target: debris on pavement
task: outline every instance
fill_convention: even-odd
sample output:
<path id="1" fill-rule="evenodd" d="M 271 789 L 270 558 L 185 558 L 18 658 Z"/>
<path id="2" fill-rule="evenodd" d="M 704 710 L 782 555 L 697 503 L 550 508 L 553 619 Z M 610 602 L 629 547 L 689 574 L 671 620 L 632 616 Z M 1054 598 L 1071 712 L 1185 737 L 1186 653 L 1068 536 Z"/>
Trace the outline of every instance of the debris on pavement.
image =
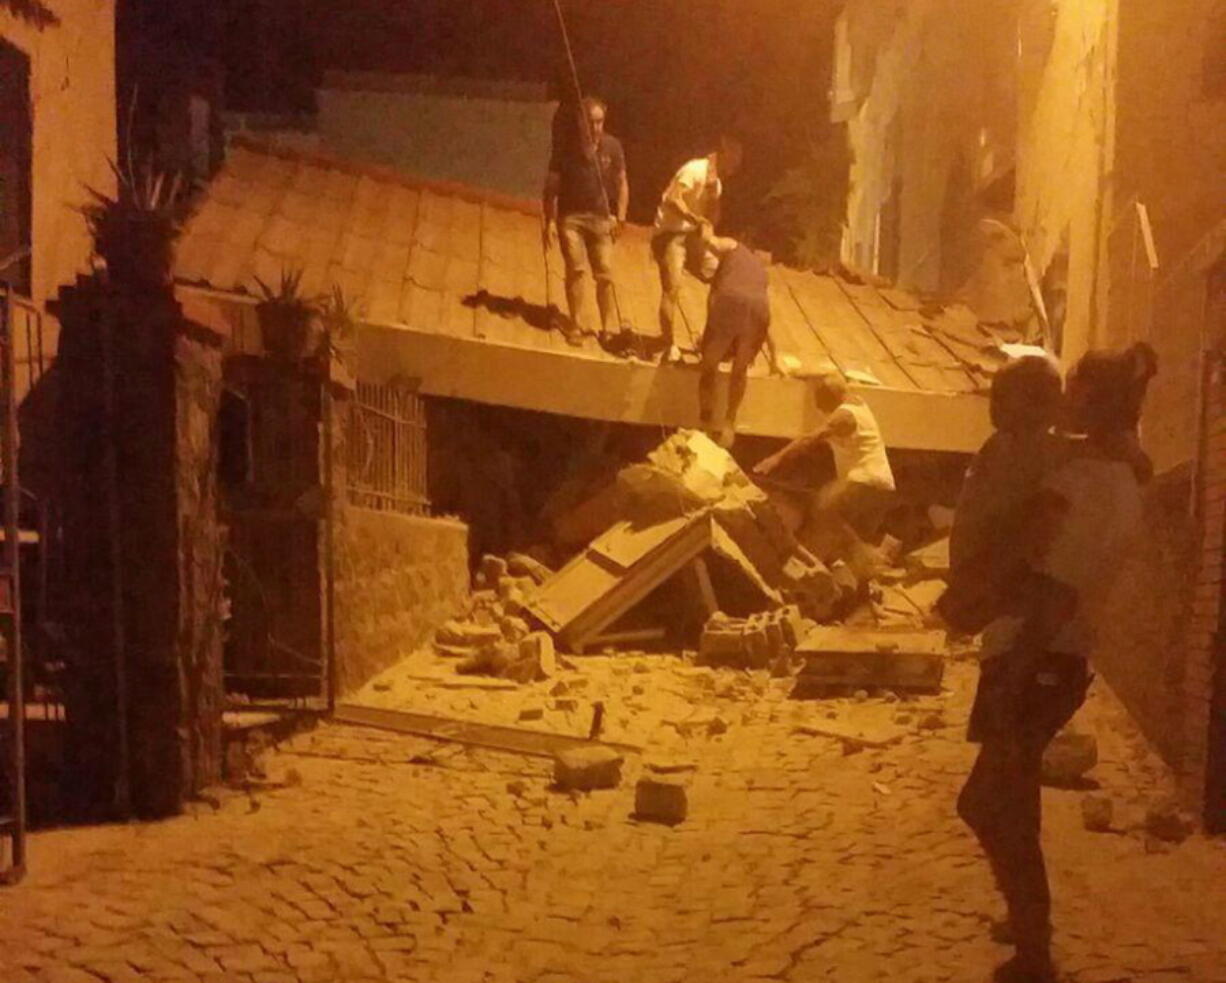
<path id="1" fill-rule="evenodd" d="M 944 632 L 871 630 L 841 626 L 818 626 L 809 631 L 798 647 L 797 653 L 804 661 L 804 667 L 797 679 L 798 694 L 818 695 L 828 687 L 864 688 L 874 687 L 931 692 L 939 691 L 944 669 L 945 641 Z"/>
<path id="2" fill-rule="evenodd" d="M 1168 798 L 1151 804 L 1147 810 L 1145 820 L 1145 830 L 1148 835 L 1163 843 L 1179 844 L 1186 840 L 1195 831 L 1195 822 L 1189 814 L 1182 809 L 1178 799 Z"/>
<path id="3" fill-rule="evenodd" d="M 687 783 L 684 777 L 678 774 L 658 774 L 652 773 L 640 779 L 635 788 L 635 807 L 633 816 L 636 820 L 669 825 L 676 825 L 685 821 L 688 813 L 688 802 Z"/>
<path id="4" fill-rule="evenodd" d="M 613 749 L 598 745 L 569 748 L 557 753 L 554 758 L 554 781 L 559 790 L 572 791 L 586 791 L 615 788 L 620 784 L 623 756 Z"/>
<path id="5" fill-rule="evenodd" d="M 1111 798 L 1094 793 L 1084 795 L 1081 801 L 1081 811 L 1084 829 L 1094 832 L 1106 832 L 1111 830 L 1114 816 L 1114 804 Z"/>
<path id="6" fill-rule="evenodd" d="M 1082 733 L 1067 728 L 1052 739 L 1044 753 L 1042 763 L 1042 781 L 1046 786 L 1061 788 L 1075 787 L 1098 762 L 1098 748 L 1096 738 L 1091 734 Z"/>

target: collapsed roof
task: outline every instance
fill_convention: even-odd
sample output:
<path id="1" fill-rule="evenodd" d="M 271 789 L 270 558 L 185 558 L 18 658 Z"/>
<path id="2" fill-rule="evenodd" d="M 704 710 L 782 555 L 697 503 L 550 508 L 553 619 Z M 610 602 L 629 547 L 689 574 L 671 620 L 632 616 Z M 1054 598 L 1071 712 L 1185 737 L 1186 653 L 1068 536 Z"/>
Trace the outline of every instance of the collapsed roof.
<path id="1" fill-rule="evenodd" d="M 421 392 L 592 419 L 670 426 L 693 426 L 697 417 L 694 367 L 661 367 L 605 353 L 590 337 L 574 348 L 549 324 L 548 305 L 564 307 L 561 255 L 541 252 L 538 205 L 460 186 L 425 182 L 391 171 L 321 156 L 238 144 L 201 198 L 179 242 L 175 273 L 194 316 L 223 321 L 231 337 L 254 339 L 255 277 L 275 283 L 284 269 L 301 269 L 304 293 L 322 293 L 335 285 L 359 301 L 363 324 L 357 344 L 356 371 L 371 382 L 399 375 L 421 379 Z M 771 266 L 772 335 L 779 350 L 795 359 L 803 375 L 834 365 L 874 409 L 891 447 L 974 451 L 987 435 L 986 385 L 1001 360 L 995 336 L 963 306 L 935 308 L 904 292 L 775 265 Z M 738 426 L 742 432 L 791 438 L 820 422 L 801 379 L 770 375 L 762 355 L 753 367 Z M 630 226 L 616 243 L 615 275 L 621 316 L 640 335 L 657 335 L 658 279 L 649 248 L 650 230 Z M 682 291 L 679 344 L 696 349 L 705 319 L 706 287 L 688 277 Z"/>

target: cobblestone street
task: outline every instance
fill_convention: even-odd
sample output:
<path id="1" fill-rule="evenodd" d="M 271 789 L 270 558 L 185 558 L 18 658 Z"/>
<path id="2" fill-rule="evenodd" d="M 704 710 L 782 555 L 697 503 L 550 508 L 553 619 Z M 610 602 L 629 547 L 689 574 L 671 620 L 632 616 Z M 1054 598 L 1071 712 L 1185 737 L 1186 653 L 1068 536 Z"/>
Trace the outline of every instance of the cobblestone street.
<path id="1" fill-rule="evenodd" d="M 293 739 L 268 757 L 268 781 L 251 793 L 234 791 L 166 823 L 44 832 L 33 837 L 30 878 L 0 895 L 0 979 L 6 983 L 124 983 L 129 980 L 282 983 L 393 981 L 556 983 L 809 980 L 982 983 L 1008 951 L 989 940 L 989 923 L 1001 911 L 975 844 L 954 816 L 953 800 L 973 754 L 962 738 L 974 668 L 952 663 L 943 696 L 892 704 L 881 699 L 787 702 L 783 685 L 761 676 L 695 670 L 675 660 L 654 659 L 617 670 L 627 686 L 686 694 L 701 726 L 657 728 L 646 753 L 695 764 L 688 820 L 675 829 L 631 820 L 638 758 L 630 756 L 620 789 L 577 796 L 551 792 L 549 762 L 330 724 Z M 1226 843 L 1195 836 L 1177 847 L 1148 840 L 1138 828 L 1146 800 L 1164 790 L 1161 771 L 1119 720 L 1120 710 L 1100 686 L 1079 722 L 1099 737 L 1100 763 L 1092 774 L 1116 805 L 1116 832 L 1083 830 L 1079 791 L 1046 790 L 1048 852 L 1056 901 L 1057 949 L 1069 978 L 1080 983 L 1212 983 L 1226 980 Z M 881 714 L 906 733 L 890 747 L 861 749 L 803 728 Z"/>

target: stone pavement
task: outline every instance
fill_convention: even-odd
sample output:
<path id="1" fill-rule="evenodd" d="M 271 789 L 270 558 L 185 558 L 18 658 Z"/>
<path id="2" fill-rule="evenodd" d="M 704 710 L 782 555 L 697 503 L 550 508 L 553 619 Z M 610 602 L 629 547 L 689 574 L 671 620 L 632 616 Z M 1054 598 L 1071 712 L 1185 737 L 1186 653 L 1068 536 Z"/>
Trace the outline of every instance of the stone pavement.
<path id="1" fill-rule="evenodd" d="M 575 796 L 548 791 L 549 763 L 330 724 L 294 739 L 268 758 L 268 782 L 256 791 L 229 791 L 174 822 L 43 832 L 32 838 L 32 874 L 22 886 L 0 891 L 0 981 L 60 983 L 147 981 L 526 983 L 737 983 L 750 980 L 921 983 L 982 983 L 1007 951 L 988 940 L 988 921 L 1000 911 L 975 844 L 953 816 L 953 799 L 973 753 L 961 738 L 974 670 L 968 664 L 951 664 L 946 694 L 913 703 L 870 699 L 795 704 L 765 677 L 697 671 L 674 660 L 647 660 L 615 676 L 643 699 L 668 689 L 687 701 L 692 727 L 659 713 L 649 753 L 695 763 L 688 821 L 673 829 L 630 820 L 638 761 L 630 758 L 621 788 Z M 1079 792 L 1048 790 L 1046 837 L 1056 899 L 1058 952 L 1076 983 L 1213 983 L 1226 980 L 1226 844 L 1196 836 L 1177 847 L 1153 843 L 1134 829 L 1147 797 L 1161 793 L 1164 777 L 1100 686 L 1083 724 L 1098 733 L 1103 760 L 1093 774 L 1116 802 L 1119 831 L 1094 834 L 1081 828 Z M 884 750 L 861 749 L 812 732 L 869 718 L 900 728 L 901 740 Z"/>

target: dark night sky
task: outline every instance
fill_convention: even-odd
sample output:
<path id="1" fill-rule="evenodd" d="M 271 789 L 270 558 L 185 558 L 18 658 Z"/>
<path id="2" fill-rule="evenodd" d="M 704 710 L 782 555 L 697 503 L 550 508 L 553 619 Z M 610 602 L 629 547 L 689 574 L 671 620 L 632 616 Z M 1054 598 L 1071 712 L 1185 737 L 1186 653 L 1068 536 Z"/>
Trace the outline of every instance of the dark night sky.
<path id="1" fill-rule="evenodd" d="M 748 148 L 745 172 L 729 189 L 727 215 L 734 232 L 754 223 L 757 202 L 784 170 L 802 155 L 807 141 L 826 138 L 830 50 L 837 0 L 563 0 L 585 89 L 603 94 L 610 103 L 609 130 L 625 142 L 632 181 L 632 218 L 648 220 L 660 191 L 678 163 L 704 149 L 722 127 L 740 132 Z M 327 68 L 384 70 L 545 81 L 554 73 L 563 52 L 551 0 L 124 0 L 122 28 L 127 38 L 144 40 L 136 60 L 151 62 L 149 51 L 175 59 L 183 52 L 211 52 L 225 66 L 227 103 L 234 109 L 310 109 L 313 88 Z"/>

